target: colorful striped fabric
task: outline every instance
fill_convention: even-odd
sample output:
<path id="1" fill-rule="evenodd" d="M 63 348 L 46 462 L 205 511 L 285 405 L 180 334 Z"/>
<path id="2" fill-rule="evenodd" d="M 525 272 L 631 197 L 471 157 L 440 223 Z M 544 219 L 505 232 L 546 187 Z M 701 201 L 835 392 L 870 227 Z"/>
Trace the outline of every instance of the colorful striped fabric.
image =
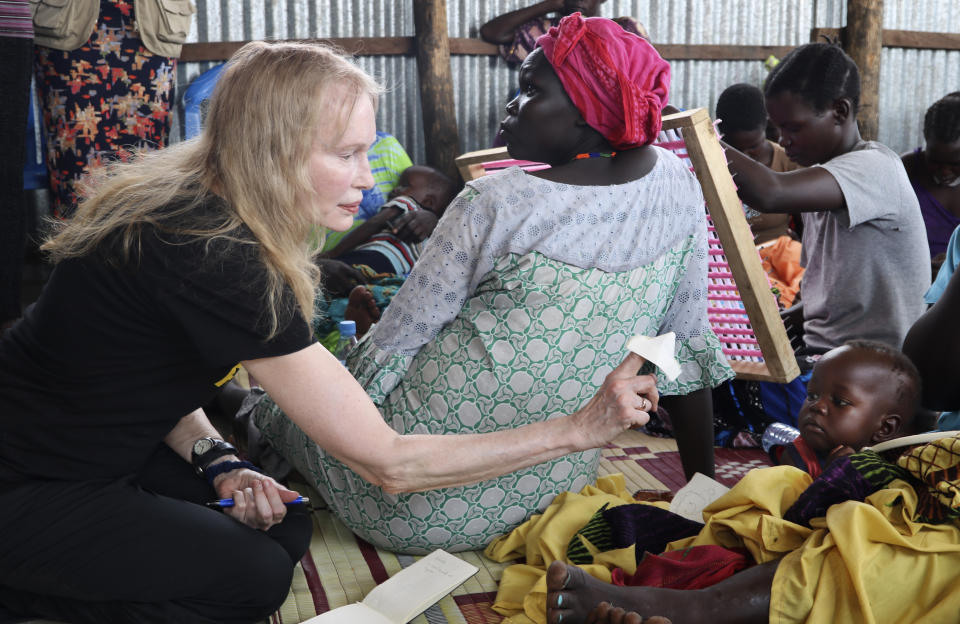
<path id="1" fill-rule="evenodd" d="M 32 39 L 34 34 L 31 11 L 29 0 L 0 0 L 0 37 L 23 38 Z"/>

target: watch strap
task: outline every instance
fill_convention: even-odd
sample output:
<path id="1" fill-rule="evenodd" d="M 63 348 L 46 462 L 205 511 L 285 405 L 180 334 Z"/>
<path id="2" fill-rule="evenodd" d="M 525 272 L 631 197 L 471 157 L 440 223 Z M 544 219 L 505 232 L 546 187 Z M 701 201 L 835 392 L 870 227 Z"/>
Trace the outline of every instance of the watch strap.
<path id="1" fill-rule="evenodd" d="M 216 439 L 208 438 L 212 443 L 212 447 L 206 451 L 199 455 L 194 452 L 192 455 L 192 463 L 198 474 L 203 475 L 206 468 L 210 463 L 222 457 L 229 455 L 237 455 L 238 451 L 233 445 L 221 439 Z"/>
<path id="2" fill-rule="evenodd" d="M 248 461 L 224 461 L 210 466 L 203 471 L 203 474 L 212 487 L 215 478 L 221 474 L 242 468 L 250 469 L 257 472 L 262 473 L 261 469 Z"/>

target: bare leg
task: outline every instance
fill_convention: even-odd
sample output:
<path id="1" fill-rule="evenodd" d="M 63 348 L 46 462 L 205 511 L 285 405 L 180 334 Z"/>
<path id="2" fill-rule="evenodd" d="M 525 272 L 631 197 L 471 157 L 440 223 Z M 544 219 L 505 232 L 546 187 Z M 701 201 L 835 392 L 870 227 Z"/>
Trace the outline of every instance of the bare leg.
<path id="1" fill-rule="evenodd" d="M 344 314 L 345 319 L 355 321 L 357 330 L 357 335 L 362 336 L 368 331 L 371 325 L 380 319 L 381 313 L 370 290 L 366 286 L 360 285 L 351 290 L 348 300 L 348 304 Z"/>
<path id="2" fill-rule="evenodd" d="M 547 571 L 547 624 L 599 624 L 612 621 L 616 624 L 636 622 L 636 618 L 624 619 L 630 613 L 649 618 L 653 614 L 684 624 L 766 623 L 768 619 L 771 586 L 778 562 L 771 562 L 753 567 L 708 588 L 699 590 L 679 590 L 649 587 L 615 586 L 595 579 L 580 569 L 555 561 Z M 604 602 L 621 607 L 625 612 L 619 620 L 609 618 L 620 617 L 618 610 L 613 617 L 610 609 L 596 609 Z"/>
<path id="3" fill-rule="evenodd" d="M 713 478 L 715 469 L 714 456 L 714 443 L 712 398 L 710 389 L 702 389 L 683 396 L 662 396 L 660 402 L 670 415 L 685 476 L 689 480 L 697 471 Z"/>

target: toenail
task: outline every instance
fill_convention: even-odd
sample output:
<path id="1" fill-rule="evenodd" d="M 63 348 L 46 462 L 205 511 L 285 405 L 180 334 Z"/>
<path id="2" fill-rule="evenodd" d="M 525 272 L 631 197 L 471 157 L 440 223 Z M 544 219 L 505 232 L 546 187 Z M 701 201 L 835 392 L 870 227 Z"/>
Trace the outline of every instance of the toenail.
<path id="1" fill-rule="evenodd" d="M 559 594 L 557 600 L 557 608 L 560 608 L 562 603 L 562 594 Z"/>

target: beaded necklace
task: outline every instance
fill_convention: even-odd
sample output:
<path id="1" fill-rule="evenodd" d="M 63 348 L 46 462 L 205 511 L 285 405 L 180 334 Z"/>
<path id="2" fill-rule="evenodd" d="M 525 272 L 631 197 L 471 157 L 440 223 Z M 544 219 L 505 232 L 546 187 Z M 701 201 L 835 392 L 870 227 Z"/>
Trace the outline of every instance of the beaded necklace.
<path id="1" fill-rule="evenodd" d="M 574 156 L 573 160 L 589 159 L 596 158 L 613 158 L 617 154 L 616 150 L 611 152 L 594 152 L 580 153 Z"/>

